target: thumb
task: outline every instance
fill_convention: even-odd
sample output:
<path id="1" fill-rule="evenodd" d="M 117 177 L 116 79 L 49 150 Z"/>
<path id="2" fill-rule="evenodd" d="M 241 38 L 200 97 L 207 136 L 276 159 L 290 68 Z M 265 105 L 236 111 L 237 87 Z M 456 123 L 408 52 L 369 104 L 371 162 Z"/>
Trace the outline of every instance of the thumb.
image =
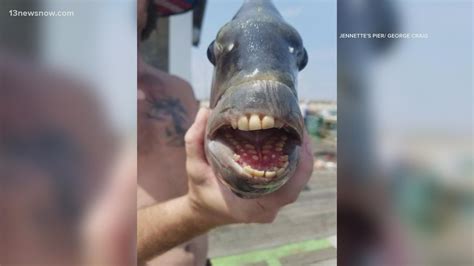
<path id="1" fill-rule="evenodd" d="M 187 132 L 185 138 L 186 152 L 188 159 L 196 159 L 205 160 L 204 149 L 203 150 L 204 145 L 205 131 L 207 122 L 209 115 L 209 109 L 205 108 L 201 108 L 197 114 L 194 122 Z"/>

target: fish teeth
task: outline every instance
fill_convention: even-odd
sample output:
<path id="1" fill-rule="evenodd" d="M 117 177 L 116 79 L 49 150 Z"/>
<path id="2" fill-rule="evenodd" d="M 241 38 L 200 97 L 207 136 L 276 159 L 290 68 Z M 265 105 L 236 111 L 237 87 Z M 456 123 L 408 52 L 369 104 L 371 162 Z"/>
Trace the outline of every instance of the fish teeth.
<path id="1" fill-rule="evenodd" d="M 276 172 L 277 175 L 281 175 L 285 170 L 285 168 L 279 168 Z"/>
<path id="2" fill-rule="evenodd" d="M 246 165 L 248 166 L 244 166 L 243 168 L 245 172 L 253 176 L 262 177 L 264 176 L 264 171 L 259 171 L 261 170 L 254 169 L 250 166 Z"/>
<path id="3" fill-rule="evenodd" d="M 245 115 L 239 117 L 236 123 L 235 120 L 231 120 L 231 125 L 233 129 L 238 128 L 239 130 L 246 131 L 251 131 L 255 130 L 268 129 L 276 127 L 282 127 L 284 123 L 280 122 L 277 122 L 273 116 L 266 115 L 262 117 L 261 119 L 259 114 L 250 114 L 249 116 Z"/>
<path id="4" fill-rule="evenodd" d="M 241 116 L 238 120 L 237 125 L 239 130 L 246 131 L 250 130 L 249 129 L 249 124 L 248 120 L 246 116 Z"/>
<path id="5" fill-rule="evenodd" d="M 275 121 L 273 117 L 271 116 L 264 116 L 261 121 L 261 127 L 262 129 L 266 129 L 273 128 L 275 124 Z"/>
<path id="6" fill-rule="evenodd" d="M 245 166 L 243 167 L 244 171 L 251 175 L 253 175 L 253 168 L 247 165 L 248 166 Z"/>
<path id="7" fill-rule="evenodd" d="M 264 171 L 256 170 L 254 168 L 253 173 L 253 175 L 259 177 L 263 177 L 265 172 Z"/>
<path id="8" fill-rule="evenodd" d="M 276 174 L 276 172 L 274 171 L 265 171 L 265 177 L 270 178 L 275 176 Z"/>
<path id="9" fill-rule="evenodd" d="M 248 124 L 249 131 L 250 130 L 258 130 L 262 129 L 261 122 L 259 117 L 260 116 L 256 114 L 252 114 L 250 117 Z"/>
<path id="10" fill-rule="evenodd" d="M 254 177 L 262 177 L 271 178 L 281 174 L 285 171 L 286 167 L 282 167 L 277 169 L 272 169 L 275 171 L 269 170 L 265 171 L 252 168 L 250 165 L 245 165 L 245 166 L 241 168 L 248 174 Z"/>

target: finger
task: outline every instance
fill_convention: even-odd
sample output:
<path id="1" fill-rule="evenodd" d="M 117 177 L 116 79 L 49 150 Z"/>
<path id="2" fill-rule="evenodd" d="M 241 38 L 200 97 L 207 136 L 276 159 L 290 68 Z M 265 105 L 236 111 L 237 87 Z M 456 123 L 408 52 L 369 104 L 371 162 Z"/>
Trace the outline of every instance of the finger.
<path id="1" fill-rule="evenodd" d="M 204 144 L 205 130 L 209 114 L 209 110 L 206 108 L 201 108 L 197 114 L 194 122 L 185 135 L 186 151 L 188 159 L 192 159 L 205 160 L 204 149 L 203 150 Z"/>
<path id="2" fill-rule="evenodd" d="M 312 150 L 312 143 L 309 136 L 305 131 L 302 148 L 300 151 L 300 160 L 294 176 L 294 180 L 296 180 L 295 185 L 301 189 L 302 189 L 309 179 L 313 171 L 314 160 Z"/>

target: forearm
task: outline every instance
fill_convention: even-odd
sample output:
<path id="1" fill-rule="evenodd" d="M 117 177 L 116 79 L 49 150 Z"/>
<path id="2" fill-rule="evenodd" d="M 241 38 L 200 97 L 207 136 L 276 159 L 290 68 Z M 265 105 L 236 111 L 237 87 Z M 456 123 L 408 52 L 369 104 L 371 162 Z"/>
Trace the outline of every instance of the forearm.
<path id="1" fill-rule="evenodd" d="M 202 234 L 218 225 L 210 217 L 194 208 L 186 195 L 163 203 L 160 203 L 138 211 L 137 218 L 137 258 L 139 263 L 143 263 L 164 252 L 197 236 Z"/>

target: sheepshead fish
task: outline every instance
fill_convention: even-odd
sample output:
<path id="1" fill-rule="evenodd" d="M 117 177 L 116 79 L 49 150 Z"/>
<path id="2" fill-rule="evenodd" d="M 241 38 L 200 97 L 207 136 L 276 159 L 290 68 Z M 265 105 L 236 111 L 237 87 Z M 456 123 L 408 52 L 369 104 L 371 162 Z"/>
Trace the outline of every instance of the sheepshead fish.
<path id="1" fill-rule="evenodd" d="M 256 198 L 272 192 L 284 185 L 294 173 L 299 161 L 299 150 L 303 141 L 304 125 L 297 98 L 297 73 L 307 65 L 308 57 L 299 33 L 285 21 L 271 1 L 257 0 L 245 1 L 233 19 L 222 27 L 207 51 L 208 59 L 215 66 L 210 101 L 211 113 L 207 124 L 205 145 L 206 155 L 214 171 L 224 184 L 237 195 L 243 198 Z"/>

